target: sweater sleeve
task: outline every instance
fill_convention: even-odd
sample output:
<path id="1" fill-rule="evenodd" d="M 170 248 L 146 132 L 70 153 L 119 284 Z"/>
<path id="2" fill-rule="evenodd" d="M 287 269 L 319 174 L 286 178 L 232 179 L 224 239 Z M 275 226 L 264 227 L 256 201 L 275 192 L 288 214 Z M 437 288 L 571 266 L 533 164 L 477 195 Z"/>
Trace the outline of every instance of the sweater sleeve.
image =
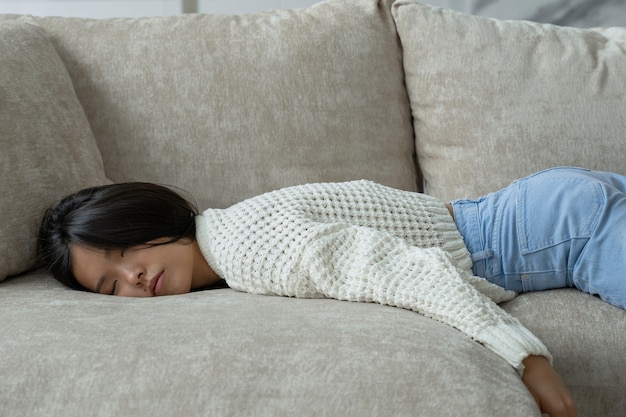
<path id="1" fill-rule="evenodd" d="M 311 281 L 311 285 L 324 296 L 347 301 L 373 302 L 412 310 L 456 328 L 502 357 L 521 374 L 523 373 L 523 359 L 530 355 L 542 355 L 552 361 L 552 357 L 542 342 L 513 317 L 500 308 L 485 294 L 481 293 L 477 278 L 455 267 L 445 252 L 439 248 L 421 248 L 409 245 L 404 240 L 370 228 L 346 225 L 329 226 L 318 238 L 312 240 L 303 254 L 301 268 Z"/>

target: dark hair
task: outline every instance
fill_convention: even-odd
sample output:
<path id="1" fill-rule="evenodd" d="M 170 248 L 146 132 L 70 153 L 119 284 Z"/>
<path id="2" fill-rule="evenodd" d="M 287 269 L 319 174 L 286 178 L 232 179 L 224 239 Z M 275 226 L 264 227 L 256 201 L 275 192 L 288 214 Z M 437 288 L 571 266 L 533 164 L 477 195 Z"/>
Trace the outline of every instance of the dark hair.
<path id="1" fill-rule="evenodd" d="M 132 182 L 108 185 L 84 189 L 64 198 L 54 207 L 46 211 L 40 227 L 37 254 L 40 265 L 48 269 L 58 281 L 74 289 L 85 290 L 77 281 L 71 269 L 70 245 L 81 245 L 94 248 L 110 250 L 123 250 L 158 239 L 167 238 L 162 244 L 174 242 L 186 238 L 195 240 L 195 216 L 198 212 L 196 206 L 176 192 L 166 187 L 150 183 Z"/>

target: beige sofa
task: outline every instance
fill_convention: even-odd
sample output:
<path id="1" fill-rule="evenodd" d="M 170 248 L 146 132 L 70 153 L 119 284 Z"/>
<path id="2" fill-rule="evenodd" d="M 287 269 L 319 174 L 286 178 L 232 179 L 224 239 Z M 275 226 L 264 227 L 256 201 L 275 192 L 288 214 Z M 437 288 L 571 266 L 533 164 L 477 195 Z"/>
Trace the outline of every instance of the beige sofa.
<path id="1" fill-rule="evenodd" d="M 0 210 L 3 219 L 0 228 L 0 416 L 539 416 L 539 411 L 514 369 L 490 351 L 447 326 L 408 311 L 371 304 L 255 296 L 224 289 L 146 300 L 102 296 L 65 289 L 34 264 L 37 225 L 44 209 L 69 192 L 88 185 L 134 180 L 173 184 L 191 192 L 200 207 L 224 207 L 255 194 L 298 183 L 366 178 L 399 188 L 427 192 L 443 199 L 474 197 L 499 188 L 516 178 L 553 165 L 575 165 L 626 173 L 626 29 L 584 30 L 474 17 L 406 1 L 331 0 L 304 10 L 278 11 L 242 16 L 191 15 L 161 18 L 97 20 L 0 16 Z M 546 343 L 583 417 L 623 416 L 626 408 L 626 313 L 576 289 L 524 294 L 503 305 Z"/>

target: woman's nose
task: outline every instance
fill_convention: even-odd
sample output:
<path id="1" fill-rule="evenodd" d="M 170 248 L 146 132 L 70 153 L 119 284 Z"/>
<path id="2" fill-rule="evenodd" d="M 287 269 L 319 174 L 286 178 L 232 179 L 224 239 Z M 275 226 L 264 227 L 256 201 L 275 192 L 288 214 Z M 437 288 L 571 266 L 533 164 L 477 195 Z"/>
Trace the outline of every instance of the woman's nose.
<path id="1" fill-rule="evenodd" d="M 142 282 L 145 277 L 145 270 L 138 266 L 121 265 L 118 271 L 118 275 L 127 282 L 131 285 L 136 286 L 141 286 Z"/>

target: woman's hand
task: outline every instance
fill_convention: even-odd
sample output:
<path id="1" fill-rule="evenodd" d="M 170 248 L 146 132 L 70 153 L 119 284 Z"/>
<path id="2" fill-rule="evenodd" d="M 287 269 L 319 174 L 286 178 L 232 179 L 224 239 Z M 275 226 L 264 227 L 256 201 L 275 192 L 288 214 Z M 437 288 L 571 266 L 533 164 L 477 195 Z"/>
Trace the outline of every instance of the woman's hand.
<path id="1" fill-rule="evenodd" d="M 524 383 L 536 401 L 542 413 L 548 414 L 552 417 L 577 417 L 577 413 L 571 396 L 564 383 L 545 357 L 532 355 L 524 359 L 523 363 L 525 367 L 522 379 Z"/>

